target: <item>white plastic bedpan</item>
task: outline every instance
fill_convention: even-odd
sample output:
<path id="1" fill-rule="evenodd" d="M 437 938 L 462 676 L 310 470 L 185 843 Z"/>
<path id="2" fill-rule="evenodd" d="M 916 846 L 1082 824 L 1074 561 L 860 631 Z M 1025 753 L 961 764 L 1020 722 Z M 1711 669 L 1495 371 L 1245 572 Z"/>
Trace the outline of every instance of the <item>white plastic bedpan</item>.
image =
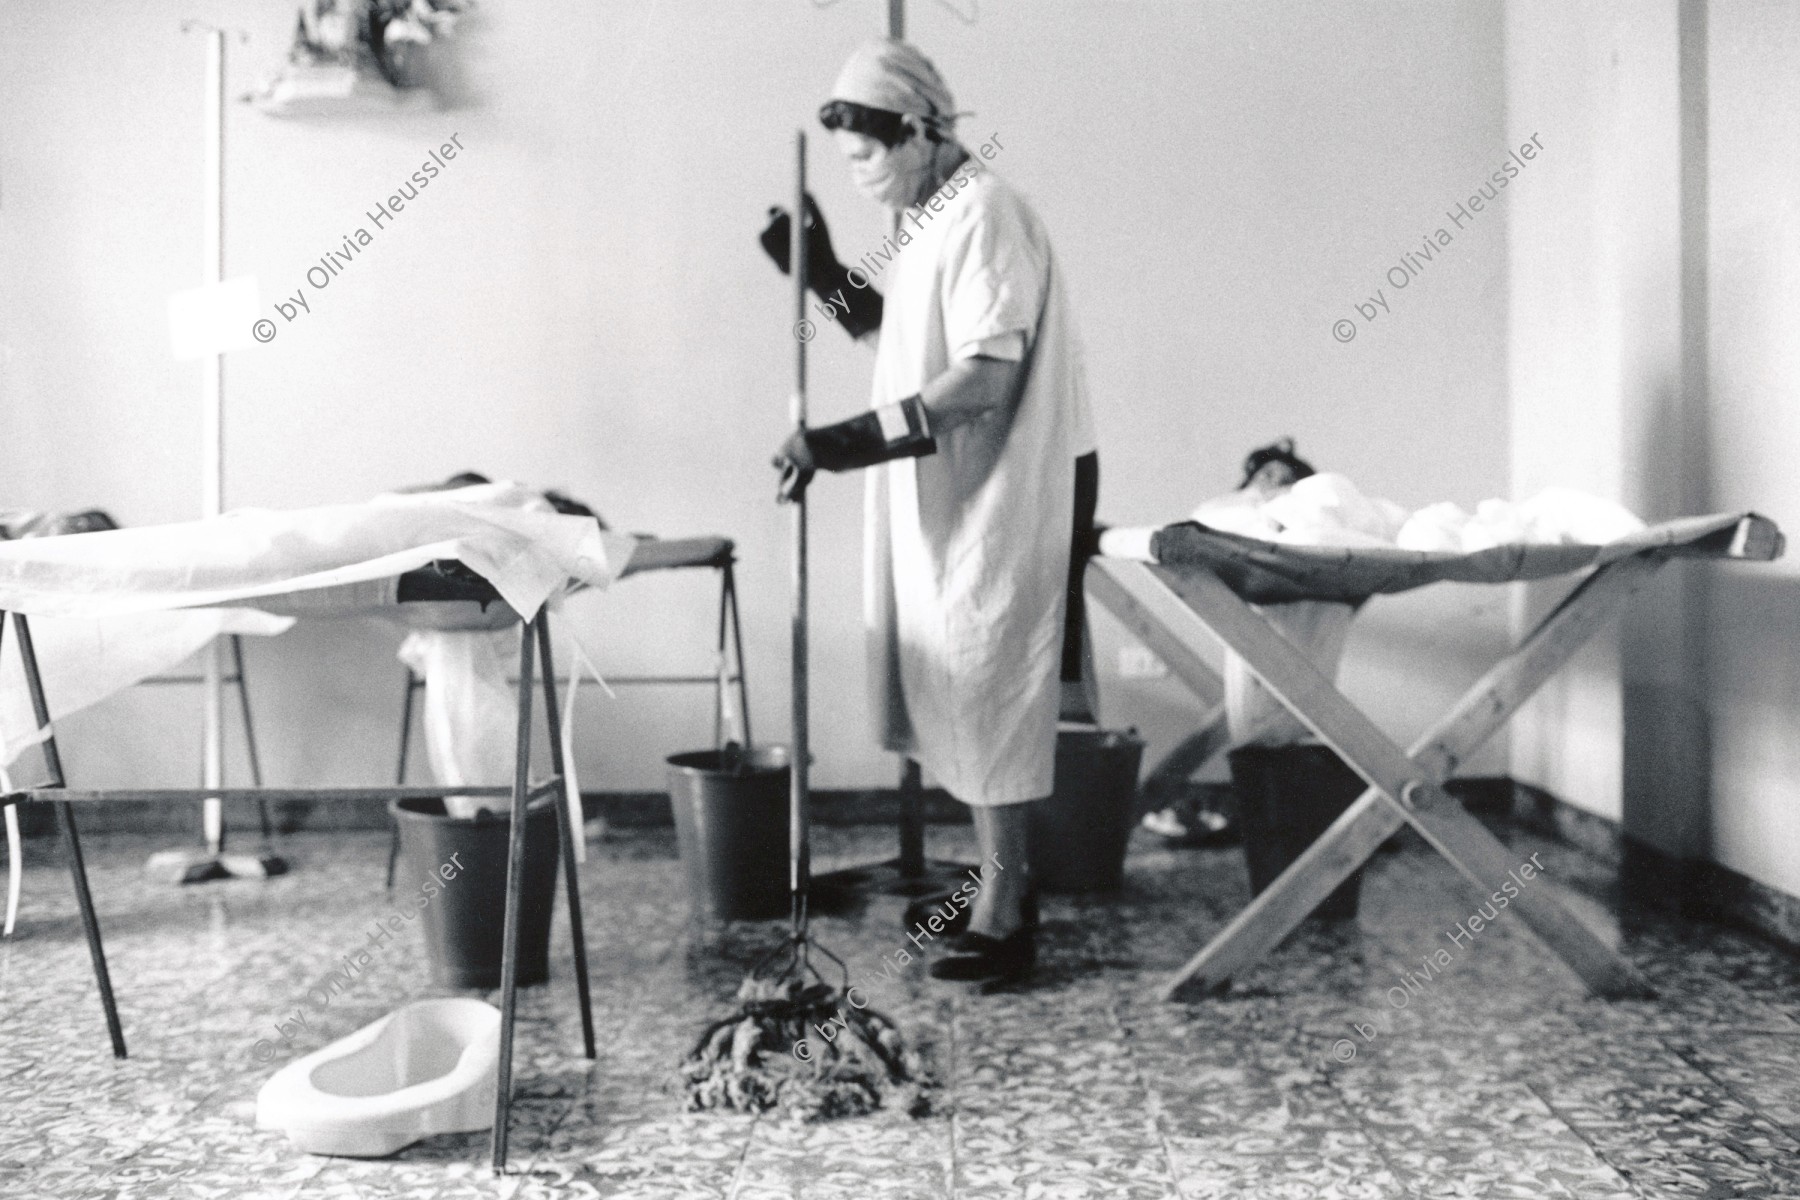
<path id="1" fill-rule="evenodd" d="M 261 1087 L 257 1102 L 257 1126 L 283 1131 L 300 1150 L 313 1154 L 381 1158 L 425 1137 L 443 1133 L 480 1131 L 491 1127 L 496 1103 L 499 1010 L 481 1000 L 447 997 L 410 1003 L 320 1050 L 283 1067 Z"/>

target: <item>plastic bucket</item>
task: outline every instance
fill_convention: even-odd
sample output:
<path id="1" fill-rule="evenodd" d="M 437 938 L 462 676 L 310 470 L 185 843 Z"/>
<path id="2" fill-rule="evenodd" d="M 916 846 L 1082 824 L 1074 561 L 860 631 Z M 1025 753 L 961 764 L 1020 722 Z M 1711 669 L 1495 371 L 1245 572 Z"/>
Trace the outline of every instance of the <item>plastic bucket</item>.
<path id="1" fill-rule="evenodd" d="M 1245 746 L 1229 753 L 1234 790 L 1238 793 L 1243 842 L 1253 896 L 1264 890 L 1361 795 L 1367 785 L 1329 746 L 1311 744 L 1275 747 Z M 1329 919 L 1349 919 L 1357 915 L 1361 872 L 1360 867 L 1313 910 L 1312 915 Z"/>
<path id="2" fill-rule="evenodd" d="M 1136 820 L 1136 789 L 1144 744 L 1134 730 L 1063 729 L 1058 731 L 1053 795 L 1031 805 L 1028 834 L 1031 874 L 1038 887 L 1051 892 L 1093 892 L 1117 890 L 1121 885 L 1128 841 Z"/>
<path id="3" fill-rule="evenodd" d="M 764 919 L 789 913 L 788 822 L 790 774 L 785 747 L 758 747 L 747 760 L 718 750 L 682 753 L 668 757 L 668 783 L 679 849 L 694 910 L 719 920 Z"/>
<path id="4" fill-rule="evenodd" d="M 400 851 L 395 894 L 414 907 L 423 902 L 422 923 L 433 980 L 448 987 L 493 989 L 501 984 L 510 821 L 507 814 L 483 811 L 473 818 L 448 817 L 441 798 L 393 800 L 389 808 L 400 829 Z M 522 987 L 546 982 L 549 975 L 549 939 L 559 862 L 561 821 L 556 797 L 542 797 L 527 809 L 517 982 Z M 427 881 L 437 884 L 433 894 Z"/>

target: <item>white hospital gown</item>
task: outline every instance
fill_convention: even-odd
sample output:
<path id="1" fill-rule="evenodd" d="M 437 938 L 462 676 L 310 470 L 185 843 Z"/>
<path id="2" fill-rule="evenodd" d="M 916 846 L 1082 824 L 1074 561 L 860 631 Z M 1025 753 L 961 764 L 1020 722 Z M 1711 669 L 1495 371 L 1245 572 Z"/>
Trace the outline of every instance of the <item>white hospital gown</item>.
<path id="1" fill-rule="evenodd" d="M 876 716 L 885 747 L 914 758 L 957 799 L 974 806 L 999 806 L 1048 796 L 1052 787 L 1076 457 L 1095 448 L 1080 352 L 1044 225 L 1017 192 L 977 163 L 938 194 L 949 195 L 940 212 L 918 207 L 901 218 L 912 241 L 898 254 L 887 288 L 871 401 L 877 407 L 912 395 L 958 360 L 978 354 L 1026 360 L 1026 383 L 1015 406 L 939 434 L 936 455 L 894 462 L 869 472 L 866 515 L 865 606 Z"/>

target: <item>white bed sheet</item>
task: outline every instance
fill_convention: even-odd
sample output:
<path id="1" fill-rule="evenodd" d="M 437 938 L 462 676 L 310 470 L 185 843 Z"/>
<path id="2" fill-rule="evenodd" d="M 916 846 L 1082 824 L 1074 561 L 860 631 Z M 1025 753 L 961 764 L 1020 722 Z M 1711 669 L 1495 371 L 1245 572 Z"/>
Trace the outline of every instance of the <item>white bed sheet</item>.
<path id="1" fill-rule="evenodd" d="M 286 511 L 248 509 L 201 521 L 0 543 L 0 609 L 38 616 L 96 616 L 228 605 L 253 606 L 256 599 L 389 579 L 438 559 L 456 559 L 486 578 L 517 613 L 532 616 L 546 600 L 573 585 L 605 586 L 624 569 L 636 542 L 629 536 L 602 531 L 593 519 L 510 506 L 505 486 L 381 497 L 366 502 Z"/>
<path id="2" fill-rule="evenodd" d="M 0 543 L 0 610 L 28 614 L 53 722 L 179 664 L 223 633 L 269 636 L 288 629 L 296 615 L 309 617 L 394 612 L 394 578 L 439 558 L 459 560 L 491 582 L 513 612 L 530 614 L 577 585 L 605 587 L 630 561 L 636 539 L 600 530 L 594 519 L 549 512 L 539 494 L 516 484 L 490 484 L 444 492 L 386 495 L 364 503 L 285 511 L 239 510 L 211 520 Z M 26 692 L 16 636 L 10 628 L 0 638 L 0 768 L 42 738 Z"/>
<path id="3" fill-rule="evenodd" d="M 294 619 L 241 608 L 208 609 L 70 617 L 36 617 L 29 624 L 52 723 L 150 678 L 167 672 L 225 633 L 272 637 L 293 625 Z M 12 764 L 27 747 L 44 739 L 48 732 L 38 727 L 25 680 L 18 641 L 10 622 L 0 638 L 0 770 Z"/>

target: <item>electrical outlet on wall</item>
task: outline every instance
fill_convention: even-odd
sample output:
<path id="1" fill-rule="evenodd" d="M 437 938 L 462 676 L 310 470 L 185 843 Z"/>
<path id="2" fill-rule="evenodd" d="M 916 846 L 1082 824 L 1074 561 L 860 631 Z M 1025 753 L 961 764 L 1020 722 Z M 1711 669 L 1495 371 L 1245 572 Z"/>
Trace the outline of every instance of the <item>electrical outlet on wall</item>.
<path id="1" fill-rule="evenodd" d="M 1118 651 L 1118 676 L 1127 679 L 1158 679 L 1166 677 L 1169 673 L 1167 666 L 1147 647 L 1141 644 L 1131 643 L 1120 647 Z"/>

